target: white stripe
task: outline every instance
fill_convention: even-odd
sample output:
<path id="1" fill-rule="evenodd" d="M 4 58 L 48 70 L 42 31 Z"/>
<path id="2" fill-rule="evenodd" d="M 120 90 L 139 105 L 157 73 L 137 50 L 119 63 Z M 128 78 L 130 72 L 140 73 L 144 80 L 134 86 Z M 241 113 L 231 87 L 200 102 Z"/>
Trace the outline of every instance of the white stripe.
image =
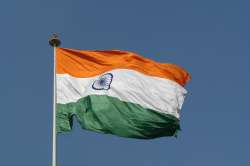
<path id="1" fill-rule="evenodd" d="M 145 108 L 147 108 L 163 113 L 171 114 L 178 118 L 179 118 L 179 112 L 181 108 L 184 101 L 185 94 L 187 93 L 185 89 L 177 83 L 170 80 L 157 77 L 148 76 L 141 73 L 133 70 L 123 69 L 116 69 L 105 73 L 113 73 L 113 79 L 109 90 L 96 90 L 92 88 L 92 84 L 103 74 L 93 77 L 87 78 L 78 78 L 71 76 L 67 74 L 57 74 L 57 103 L 65 104 L 71 102 L 75 102 L 81 98 L 90 95 L 106 95 L 120 99 L 122 101 L 124 101 L 138 104 Z"/>

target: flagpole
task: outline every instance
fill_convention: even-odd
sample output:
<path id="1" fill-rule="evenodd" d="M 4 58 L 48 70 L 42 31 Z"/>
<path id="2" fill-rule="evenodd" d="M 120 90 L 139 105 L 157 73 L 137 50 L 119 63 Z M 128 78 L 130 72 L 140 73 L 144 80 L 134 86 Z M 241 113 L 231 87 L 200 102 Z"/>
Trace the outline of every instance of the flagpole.
<path id="1" fill-rule="evenodd" d="M 53 47 L 54 51 L 53 60 L 54 58 L 53 65 L 53 122 L 52 139 L 52 166 L 56 166 L 57 157 L 56 148 L 57 143 L 56 134 L 56 102 L 57 98 L 56 93 L 56 47 L 60 46 L 61 43 L 58 37 L 58 35 L 54 34 L 53 34 L 49 41 L 49 44 Z"/>

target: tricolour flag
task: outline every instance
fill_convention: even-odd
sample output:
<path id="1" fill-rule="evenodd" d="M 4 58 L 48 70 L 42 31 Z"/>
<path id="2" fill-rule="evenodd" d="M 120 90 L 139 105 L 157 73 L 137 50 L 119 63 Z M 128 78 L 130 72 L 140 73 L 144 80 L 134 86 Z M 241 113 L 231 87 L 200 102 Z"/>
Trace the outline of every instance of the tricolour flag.
<path id="1" fill-rule="evenodd" d="M 131 52 L 115 50 L 105 51 L 84 51 L 61 48 L 56 48 L 56 62 L 57 100 L 56 118 L 57 132 L 66 132 L 71 130 L 72 126 L 72 117 L 75 116 L 83 129 L 94 131 L 101 133 L 107 133 L 125 137 L 147 139 L 165 136 L 173 136 L 180 129 L 179 118 L 179 114 L 185 97 L 186 91 L 183 87 L 191 77 L 184 69 L 172 64 L 159 63 L 143 57 Z"/>

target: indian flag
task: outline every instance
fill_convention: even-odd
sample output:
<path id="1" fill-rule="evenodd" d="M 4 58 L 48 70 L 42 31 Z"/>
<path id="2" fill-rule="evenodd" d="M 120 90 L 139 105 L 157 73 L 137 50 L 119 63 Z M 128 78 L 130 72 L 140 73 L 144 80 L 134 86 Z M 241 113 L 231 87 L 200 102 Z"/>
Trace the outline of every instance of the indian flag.
<path id="1" fill-rule="evenodd" d="M 182 87 L 190 80 L 190 75 L 182 68 L 172 64 L 160 63 L 154 61 L 143 57 L 132 52 L 116 50 L 100 51 L 86 51 L 61 48 L 56 48 L 56 73 L 57 101 L 56 118 L 57 132 L 69 132 L 72 128 L 72 117 L 75 116 L 81 127 L 84 129 L 102 133 L 112 134 L 124 137 L 147 139 L 165 136 L 173 136 L 180 128 L 179 120 L 181 108 L 187 91 Z"/>

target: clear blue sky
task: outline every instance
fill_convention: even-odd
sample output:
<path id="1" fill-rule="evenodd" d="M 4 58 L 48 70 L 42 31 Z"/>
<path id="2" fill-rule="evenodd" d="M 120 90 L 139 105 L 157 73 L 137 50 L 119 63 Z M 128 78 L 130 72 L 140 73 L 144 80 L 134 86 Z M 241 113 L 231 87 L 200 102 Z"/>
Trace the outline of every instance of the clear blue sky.
<path id="1" fill-rule="evenodd" d="M 167 137 L 146 141 L 99 134 L 79 129 L 78 125 L 74 126 L 73 133 L 58 136 L 58 166 L 183 166 L 245 166 L 250 165 L 250 136 L 249 123 L 250 111 L 249 107 L 250 99 L 250 18 L 249 1 L 213 0 L 208 1 L 194 0 L 177 0 L 173 1 L 165 0 L 148 1 L 144 0 L 70 0 L 1 0 L 0 7 L 0 81 L 1 118 L 0 123 L 0 165 L 5 166 L 46 166 L 50 165 L 51 159 L 52 83 L 53 50 L 48 44 L 48 38 L 54 32 L 59 32 L 64 47 L 82 49 L 119 49 L 133 51 L 158 61 L 174 63 L 186 68 L 192 74 L 192 80 L 186 87 L 189 92 L 183 107 L 181 119 L 182 130 L 177 139 Z"/>

